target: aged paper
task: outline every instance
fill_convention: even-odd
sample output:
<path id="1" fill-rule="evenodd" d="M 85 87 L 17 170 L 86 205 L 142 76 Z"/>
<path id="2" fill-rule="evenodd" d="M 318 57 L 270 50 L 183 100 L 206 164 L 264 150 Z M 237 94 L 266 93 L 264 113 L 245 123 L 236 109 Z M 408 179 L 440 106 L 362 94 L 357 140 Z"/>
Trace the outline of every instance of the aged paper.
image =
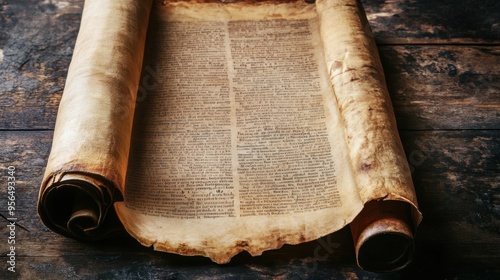
<path id="1" fill-rule="evenodd" d="M 118 224 L 116 214 L 127 231 L 145 246 L 153 246 L 157 250 L 187 255 L 203 255 L 223 264 L 243 249 L 256 256 L 267 250 L 317 239 L 351 223 L 360 265 L 372 270 L 393 270 L 404 266 L 411 257 L 406 258 L 407 251 L 397 253 L 382 264 L 370 262 L 379 257 L 366 250 L 382 234 L 391 233 L 409 242 L 420 219 L 409 171 L 399 138 L 378 55 L 360 4 L 355 1 L 339 0 L 308 4 L 302 1 L 240 1 L 236 3 L 224 3 L 220 1 L 161 1 L 139 5 L 133 1 L 108 4 L 87 0 L 80 32 L 58 117 L 52 151 L 40 193 L 40 215 L 46 224 L 54 230 L 73 237 L 91 239 L 111 234 Z M 104 17 L 110 19 L 102 25 L 108 31 L 95 34 L 87 24 Z M 406 259 L 396 264 L 386 265 L 402 254 Z M 89 49 L 88 42 L 93 41 L 95 50 Z M 148 21 L 147 44 L 145 37 Z"/>
<path id="2" fill-rule="evenodd" d="M 138 105 L 124 203 L 116 203 L 117 212 L 128 231 L 146 246 L 154 245 L 156 249 L 191 255 L 199 254 L 206 255 L 218 262 L 227 262 L 237 251 L 246 250 L 255 256 L 270 248 L 312 240 L 344 227 L 362 208 L 353 177 L 341 119 L 324 60 L 315 7 L 299 2 L 301 8 L 287 4 L 277 8 L 275 3 L 252 5 L 191 4 L 187 7 L 180 3 L 154 7 L 156 13 L 150 27 L 150 57 L 143 63 L 155 71 L 158 83 Z M 200 16 L 190 12 L 205 10 Z M 272 16 L 265 16 L 273 8 Z"/>
<path id="3" fill-rule="evenodd" d="M 116 216 L 112 208 L 113 202 L 122 196 L 126 176 L 134 111 L 141 69 L 148 23 L 151 6 L 151 1 L 86 1 L 81 24 L 58 113 L 51 151 L 40 191 L 39 211 L 42 221 L 53 230 L 72 237 L 83 239 L 94 239 L 112 234 L 117 228 Z"/>

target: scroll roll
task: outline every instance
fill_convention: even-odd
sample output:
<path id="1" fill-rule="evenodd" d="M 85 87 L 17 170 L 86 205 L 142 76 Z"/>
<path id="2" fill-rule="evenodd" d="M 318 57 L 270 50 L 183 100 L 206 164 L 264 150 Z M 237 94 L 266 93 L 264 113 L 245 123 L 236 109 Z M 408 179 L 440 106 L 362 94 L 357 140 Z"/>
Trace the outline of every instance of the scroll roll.
<path id="1" fill-rule="evenodd" d="M 55 231 L 67 236 L 82 240 L 98 240 L 108 237 L 112 235 L 122 228 L 112 208 L 113 201 L 116 197 L 115 188 L 111 187 L 103 181 L 86 174 L 68 173 L 56 178 L 51 178 L 49 186 L 41 197 L 39 203 L 40 215 L 45 224 Z"/>
<path id="2" fill-rule="evenodd" d="M 125 182 L 135 104 L 144 51 L 145 38 L 152 1 L 137 1 L 133 0 L 113 1 L 87 0 L 84 7 L 81 24 L 58 113 L 51 151 L 41 188 L 38 208 L 41 219 L 48 227 L 61 234 L 79 239 L 92 240 L 104 238 L 118 229 L 122 228 L 112 208 L 114 201 L 121 200 Z"/>
<path id="3" fill-rule="evenodd" d="M 344 123 L 350 155 L 355 173 L 360 197 L 364 204 L 364 208 L 350 224 L 355 245 L 357 262 L 364 269 L 381 272 L 395 271 L 404 267 L 413 259 L 413 237 L 416 226 L 420 223 L 421 215 L 417 207 L 417 203 L 410 172 L 399 136 L 392 106 L 385 81 L 384 74 L 373 35 L 360 1 L 345 0 L 333 1 L 317 0 L 321 24 L 321 33 L 329 72 Z"/>

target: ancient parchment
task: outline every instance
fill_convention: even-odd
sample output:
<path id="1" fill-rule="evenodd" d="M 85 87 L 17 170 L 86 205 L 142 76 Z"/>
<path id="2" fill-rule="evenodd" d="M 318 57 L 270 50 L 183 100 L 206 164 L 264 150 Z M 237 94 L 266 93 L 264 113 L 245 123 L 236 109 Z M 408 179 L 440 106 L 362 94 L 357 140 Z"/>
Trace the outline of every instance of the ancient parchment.
<path id="1" fill-rule="evenodd" d="M 263 251 L 317 239 L 351 224 L 359 264 L 368 270 L 387 271 L 401 268 L 411 260 L 412 240 L 415 228 L 421 219 L 406 159 L 400 141 L 376 46 L 360 3 L 352 0 L 321 1 L 311 4 L 300 1 L 239 1 L 232 3 L 217 1 L 104 1 L 86 0 L 81 26 L 58 115 L 51 154 L 40 193 L 39 212 L 42 219 L 53 230 L 75 238 L 96 239 L 111 235 L 121 225 L 142 244 L 163 251 L 187 255 L 204 255 L 219 263 L 225 263 L 242 250 L 259 256 Z M 396 247 L 388 254 L 378 246 L 388 242 Z"/>

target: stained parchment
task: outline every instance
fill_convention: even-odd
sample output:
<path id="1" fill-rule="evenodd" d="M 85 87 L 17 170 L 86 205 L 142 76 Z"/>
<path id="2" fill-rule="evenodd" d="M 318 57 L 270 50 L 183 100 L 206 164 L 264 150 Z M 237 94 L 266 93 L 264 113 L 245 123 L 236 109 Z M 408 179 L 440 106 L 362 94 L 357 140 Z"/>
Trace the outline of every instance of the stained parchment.
<path id="1" fill-rule="evenodd" d="M 391 271 L 405 266 L 411 259 L 413 234 L 420 218 L 409 170 L 399 137 L 377 50 L 361 5 L 352 0 L 318 1 L 311 5 L 301 1 L 241 1 L 234 3 L 215 1 L 159 1 L 154 3 L 129 1 L 108 2 L 87 0 L 73 58 L 58 115 L 51 154 L 40 193 L 39 211 L 42 219 L 52 230 L 77 238 L 92 239 L 109 235 L 121 225 L 142 244 L 163 251 L 187 255 L 202 255 L 222 264 L 244 249 L 253 255 L 260 255 L 263 251 L 314 240 L 351 224 L 359 266 L 376 271 Z M 380 245 L 396 247 L 388 251 Z"/>

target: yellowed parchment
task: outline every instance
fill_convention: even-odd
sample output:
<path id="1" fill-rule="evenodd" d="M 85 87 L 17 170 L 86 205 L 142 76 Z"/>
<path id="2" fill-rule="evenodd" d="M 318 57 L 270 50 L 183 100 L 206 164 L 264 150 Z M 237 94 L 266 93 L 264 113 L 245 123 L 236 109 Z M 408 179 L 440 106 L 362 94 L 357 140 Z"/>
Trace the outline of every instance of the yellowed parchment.
<path id="1" fill-rule="evenodd" d="M 117 222 L 112 205 L 115 200 L 120 198 L 125 182 L 135 102 L 141 69 L 147 28 L 152 1 L 129 1 L 86 1 L 79 33 L 69 69 L 64 93 L 60 103 L 53 139 L 52 148 L 40 191 L 39 210 L 41 219 L 50 228 L 63 234 L 82 239 L 94 239 L 109 235 L 117 229 Z"/>
<path id="2" fill-rule="evenodd" d="M 373 263 L 379 256 L 370 252 L 374 242 L 388 233 L 411 243 L 414 230 L 420 219 L 409 171 L 400 141 L 376 48 L 360 4 L 352 0 L 318 1 L 314 5 L 300 1 L 243 1 L 235 3 L 216 1 L 159 1 L 152 5 L 148 2 L 122 1 L 113 2 L 86 0 L 81 27 L 58 115 L 51 154 L 40 193 L 39 212 L 44 223 L 55 231 L 75 238 L 94 239 L 109 235 L 119 227 L 116 214 L 127 231 L 144 245 L 163 251 L 187 255 L 203 255 L 223 264 L 243 249 L 256 256 L 267 250 L 317 239 L 351 223 L 359 264 L 369 270 L 386 271 L 402 268 L 412 257 L 398 251 L 395 258 L 404 260 L 394 264 L 391 258 L 383 263 Z M 146 55 L 143 61 L 146 28 L 149 21 Z"/>

